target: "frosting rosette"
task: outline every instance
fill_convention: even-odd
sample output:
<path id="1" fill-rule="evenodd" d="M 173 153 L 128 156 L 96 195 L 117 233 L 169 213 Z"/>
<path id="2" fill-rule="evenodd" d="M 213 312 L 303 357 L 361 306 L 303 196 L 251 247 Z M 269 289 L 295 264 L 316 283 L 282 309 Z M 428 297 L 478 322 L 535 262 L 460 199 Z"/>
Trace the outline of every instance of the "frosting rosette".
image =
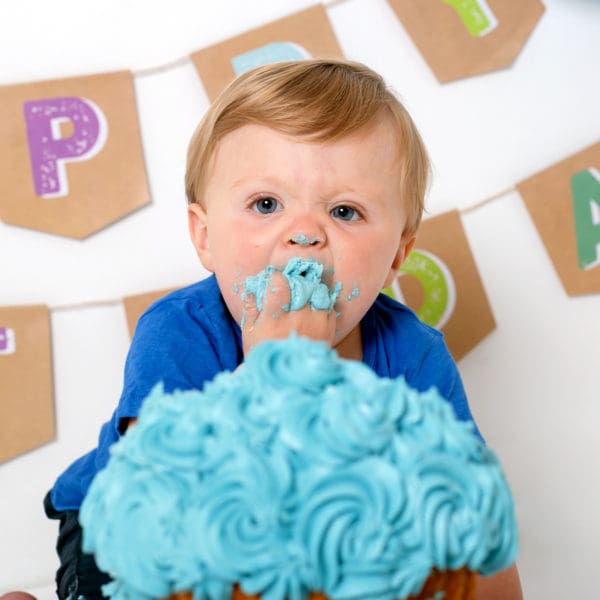
<path id="1" fill-rule="evenodd" d="M 235 452 L 212 477 L 206 478 L 194 502 L 194 513 L 198 521 L 190 528 L 203 534 L 197 539 L 206 549 L 207 562 L 214 569 L 230 577 L 237 573 L 241 561 L 245 561 L 251 571 L 267 562 L 270 555 L 277 551 L 276 547 L 283 538 L 283 533 L 280 529 L 279 518 L 285 510 L 285 497 L 291 481 L 290 467 L 276 457 L 266 460 L 261 456 L 253 456 L 244 449 Z"/>
<path id="2" fill-rule="evenodd" d="M 304 344 L 303 339 L 293 335 L 289 339 L 293 342 L 289 344 L 276 340 L 263 342 L 253 349 L 242 368 L 245 381 L 252 382 L 252 388 L 256 393 L 257 401 L 263 396 L 267 396 L 278 391 L 290 397 L 306 394 L 317 401 L 324 388 L 343 382 L 343 371 L 336 352 L 325 344 L 315 343 Z M 297 344 L 300 341 L 301 351 Z"/>
<path id="3" fill-rule="evenodd" d="M 127 461 L 158 470 L 162 468 L 166 470 L 177 469 L 181 471 L 190 470 L 200 473 L 214 469 L 232 449 L 226 441 L 234 425 L 219 417 L 212 403 L 205 402 L 203 395 L 196 391 L 176 392 L 169 396 L 170 402 L 165 404 L 162 384 L 158 384 L 151 393 L 140 415 L 144 420 L 145 426 L 132 428 L 129 434 L 122 444 L 115 445 L 111 450 L 111 454 L 126 455 Z M 164 410 L 157 410 L 157 405 L 164 405 Z"/>
<path id="4" fill-rule="evenodd" d="M 299 591 L 305 587 L 303 571 L 306 561 L 299 549 L 289 542 L 289 525 L 293 508 L 293 470 L 283 453 L 257 453 L 245 448 L 238 450 L 218 471 L 204 481 L 190 514 L 189 527 L 197 541 L 197 553 L 205 557 L 205 562 L 210 571 L 231 582 L 239 582 L 248 593 L 261 593 L 266 600 L 288 597 L 301 598 Z"/>
<path id="5" fill-rule="evenodd" d="M 516 557 L 517 537 L 512 498 L 496 456 L 473 434 L 471 426 L 456 420 L 449 404 L 433 389 L 420 394 L 401 379 L 381 379 L 363 364 L 340 359 L 326 344 L 292 336 L 286 340 L 269 341 L 256 346 L 236 372 L 219 374 L 200 391 L 165 393 L 159 385 L 145 401 L 137 422 L 112 449 L 107 467 L 97 475 L 81 508 L 84 551 L 94 553 L 99 566 L 115 579 L 104 591 L 117 600 L 141 600 L 166 597 L 177 591 L 191 590 L 197 600 L 227 600 L 235 583 L 247 594 L 261 594 L 262 600 L 305 600 L 309 591 L 322 591 L 333 600 L 399 600 L 418 593 L 431 571 L 466 568 L 489 575 L 510 565 Z"/>
<path id="6" fill-rule="evenodd" d="M 311 462 L 343 465 L 369 456 L 390 452 L 398 420 L 406 407 L 401 394 L 389 394 L 390 388 L 388 381 L 379 379 L 367 366 L 355 363 L 356 371 L 350 378 L 345 371 L 337 384 L 325 386 L 318 398 L 312 396 L 301 401 L 290 402 L 283 408 L 282 425 L 286 441 L 294 448 L 301 449 L 301 458 Z M 404 381 L 398 380 L 395 386 L 402 387 Z"/>
<path id="7" fill-rule="evenodd" d="M 95 553 L 98 566 L 117 580 L 127 584 L 118 588 L 123 597 L 143 596 L 150 598 L 166 596 L 172 591 L 174 582 L 183 581 L 191 585 L 200 574 L 193 557 L 186 551 L 182 540 L 186 537 L 180 521 L 172 517 L 185 511 L 185 500 L 193 486 L 193 482 L 176 472 L 140 470 L 114 456 L 110 468 L 100 472 L 81 509 L 79 518 L 85 533 L 82 547 L 83 551 Z M 133 539 L 136 548 L 130 547 Z"/>
<path id="8" fill-rule="evenodd" d="M 410 556 L 411 572 L 399 583 L 395 575 L 406 560 L 406 541 L 412 539 L 416 506 L 412 502 L 401 473 L 386 460 L 378 457 L 370 457 L 333 471 L 311 472 L 299 486 L 300 492 L 296 531 L 309 555 L 311 564 L 317 566 L 318 588 L 331 598 L 366 597 L 394 600 L 419 591 L 431 568 L 431 563 L 423 548 L 411 549 Z"/>

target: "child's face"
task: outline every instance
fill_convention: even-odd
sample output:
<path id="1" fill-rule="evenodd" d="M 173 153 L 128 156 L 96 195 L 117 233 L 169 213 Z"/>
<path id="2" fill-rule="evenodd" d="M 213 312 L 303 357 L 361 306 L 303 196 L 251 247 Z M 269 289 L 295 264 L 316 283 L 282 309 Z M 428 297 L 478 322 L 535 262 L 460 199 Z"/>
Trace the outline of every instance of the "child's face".
<path id="1" fill-rule="evenodd" d="M 325 282 L 331 287 L 341 281 L 342 288 L 335 307 L 339 315 L 335 322 L 334 347 L 356 329 L 360 321 L 382 288 L 389 284 L 415 241 L 401 237 L 406 221 L 405 203 L 400 196 L 400 158 L 392 123 L 382 118 L 373 125 L 340 140 L 314 143 L 280 133 L 265 126 L 248 124 L 226 135 L 219 143 L 210 170 L 202 205 L 192 204 L 189 212 L 191 236 L 203 265 L 215 274 L 227 305 L 237 322 L 241 322 L 243 311 L 241 295 L 246 277 L 257 273 L 269 265 L 283 268 L 291 257 L 313 258 L 324 265 Z"/>

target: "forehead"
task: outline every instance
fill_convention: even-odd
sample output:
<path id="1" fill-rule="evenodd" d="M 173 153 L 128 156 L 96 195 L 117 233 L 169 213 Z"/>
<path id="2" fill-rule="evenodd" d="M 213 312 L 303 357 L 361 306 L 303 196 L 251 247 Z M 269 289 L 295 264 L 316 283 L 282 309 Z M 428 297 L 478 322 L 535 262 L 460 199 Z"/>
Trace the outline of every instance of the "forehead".
<path id="1" fill-rule="evenodd" d="M 356 168 L 383 174 L 400 168 L 402 148 L 398 126 L 392 117 L 383 113 L 363 127 L 339 138 L 329 139 L 325 136 L 299 136 L 282 132 L 262 124 L 244 124 L 223 136 L 216 144 L 209 162 L 207 173 L 209 179 L 217 170 L 230 169 L 241 171 L 246 167 L 253 168 L 259 165 L 266 170 L 271 163 L 278 167 L 283 162 L 286 167 L 294 166 L 285 162 L 286 158 L 300 160 L 305 154 L 340 163 L 356 163 Z"/>
<path id="2" fill-rule="evenodd" d="M 202 197 L 206 208 L 222 204 L 223 199 L 232 202 L 242 201 L 258 193 L 267 193 L 289 200 L 293 198 L 321 202 L 336 198 L 366 203 L 374 210 L 396 208 L 403 211 L 407 208 L 401 199 L 402 163 L 397 147 L 397 139 L 387 123 L 377 123 L 370 127 L 339 139 L 328 141 L 309 141 L 305 138 L 286 135 L 262 125 L 244 125 L 223 137 L 212 159 Z"/>

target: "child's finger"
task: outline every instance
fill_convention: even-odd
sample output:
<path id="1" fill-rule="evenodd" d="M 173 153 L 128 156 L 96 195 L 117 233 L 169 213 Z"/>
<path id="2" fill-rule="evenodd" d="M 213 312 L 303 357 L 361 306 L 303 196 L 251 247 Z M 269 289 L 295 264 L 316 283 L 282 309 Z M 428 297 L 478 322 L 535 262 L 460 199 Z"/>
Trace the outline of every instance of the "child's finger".
<path id="1" fill-rule="evenodd" d="M 266 287 L 263 302 L 263 313 L 269 315 L 273 318 L 278 318 L 281 312 L 288 311 L 291 299 L 291 292 L 286 278 L 280 272 L 274 272 L 271 277 Z"/>
<path id="2" fill-rule="evenodd" d="M 259 316 L 259 312 L 254 294 L 246 294 L 242 297 L 243 301 L 243 307 L 241 328 L 243 333 L 253 329 L 256 322 Z"/>

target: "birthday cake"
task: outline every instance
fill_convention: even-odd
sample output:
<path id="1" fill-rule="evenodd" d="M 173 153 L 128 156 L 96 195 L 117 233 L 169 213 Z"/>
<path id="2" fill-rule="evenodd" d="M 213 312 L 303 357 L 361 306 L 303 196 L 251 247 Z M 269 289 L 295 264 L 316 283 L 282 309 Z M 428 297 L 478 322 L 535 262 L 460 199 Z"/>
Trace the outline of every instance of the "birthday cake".
<path id="1" fill-rule="evenodd" d="M 325 344 L 293 336 L 288 339 L 259 343 L 237 371 L 221 373 L 201 391 L 165 393 L 158 385 L 144 402 L 138 422 L 112 449 L 109 465 L 96 476 L 80 511 L 84 552 L 94 553 L 98 566 L 114 579 L 103 591 L 115 600 L 154 599 L 185 592 L 196 600 L 221 600 L 261 595 L 263 600 L 302 600 L 306 598 L 397 600 L 408 598 L 472 598 L 476 572 L 487 576 L 507 567 L 515 561 L 517 537 L 512 497 L 495 454 L 472 434 L 472 425 L 457 421 L 449 404 L 433 388 L 423 394 L 407 386 L 403 379 L 381 379 L 362 363 L 342 359 Z"/>

